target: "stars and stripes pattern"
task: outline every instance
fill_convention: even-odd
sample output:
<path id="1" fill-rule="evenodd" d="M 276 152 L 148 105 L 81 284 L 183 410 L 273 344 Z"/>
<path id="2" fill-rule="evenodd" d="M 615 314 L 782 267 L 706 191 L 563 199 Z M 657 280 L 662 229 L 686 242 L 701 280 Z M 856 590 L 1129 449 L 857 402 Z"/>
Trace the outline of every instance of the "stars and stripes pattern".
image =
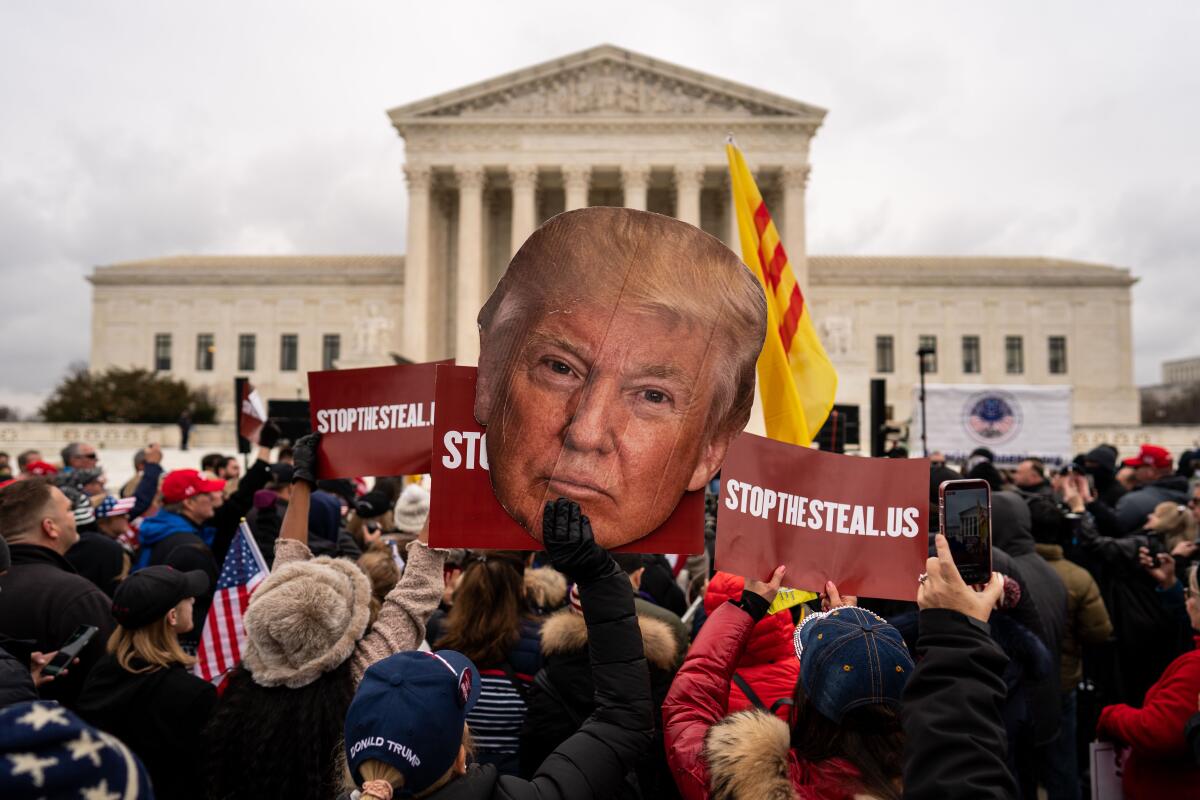
<path id="1" fill-rule="evenodd" d="M 254 590 L 267 576 L 269 571 L 247 523 L 243 520 L 227 554 L 217 582 L 216 589 L 205 623 L 197 655 L 195 674 L 204 679 L 219 684 L 240 661 L 245 638 L 243 616 Z"/>
<path id="2" fill-rule="evenodd" d="M 804 446 L 809 446 L 832 410 L 837 387 L 837 374 L 813 326 L 810 310 L 792 269 L 775 224 L 740 150 L 733 143 L 731 138 L 726 147 L 730 170 L 733 203 L 736 210 L 743 262 L 754 272 L 765 292 L 768 311 L 768 330 L 758 362 L 757 369 L 766 432 L 770 438 Z"/>

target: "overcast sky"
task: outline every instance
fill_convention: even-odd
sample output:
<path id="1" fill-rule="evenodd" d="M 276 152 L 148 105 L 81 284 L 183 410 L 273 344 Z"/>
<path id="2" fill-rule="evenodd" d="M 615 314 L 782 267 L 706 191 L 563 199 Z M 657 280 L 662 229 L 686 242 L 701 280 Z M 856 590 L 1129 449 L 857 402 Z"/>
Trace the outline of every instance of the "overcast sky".
<path id="1" fill-rule="evenodd" d="M 830 112 L 813 145 L 808 244 L 813 253 L 1046 255 L 1128 266 L 1141 281 L 1133 290 L 1136 380 L 1155 383 L 1164 358 L 1200 355 L 1200 52 L 1200 3 L 1044 2 L 630 2 L 247 2 L 6 2 L 0 12 L 0 399 L 31 411 L 73 361 L 88 357 L 91 287 L 83 278 L 96 264 L 181 253 L 403 253 L 405 246 L 404 146 L 385 118 L 385 109 L 605 42 L 825 107 Z"/>

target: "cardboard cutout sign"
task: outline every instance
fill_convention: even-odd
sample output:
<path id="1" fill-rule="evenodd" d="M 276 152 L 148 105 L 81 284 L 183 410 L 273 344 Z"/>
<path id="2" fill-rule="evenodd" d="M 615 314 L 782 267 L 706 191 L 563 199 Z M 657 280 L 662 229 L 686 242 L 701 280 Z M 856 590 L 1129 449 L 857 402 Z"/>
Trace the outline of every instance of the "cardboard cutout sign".
<path id="1" fill-rule="evenodd" d="M 313 372 L 308 373 L 312 430 L 322 434 L 318 455 L 320 476 L 331 478 L 429 473 L 433 441 L 435 363 Z"/>
<path id="2" fill-rule="evenodd" d="M 716 569 L 766 580 L 778 564 L 788 567 L 783 580 L 789 585 L 823 592 L 826 581 L 834 581 L 841 594 L 914 601 L 928 552 L 929 460 L 867 459 L 821 452 L 744 433 L 731 445 L 721 476 L 717 530 Z"/>
<path id="3" fill-rule="evenodd" d="M 489 460 L 485 429 L 475 421 L 473 410 L 476 388 L 476 369 L 469 367 L 438 366 L 436 382 L 436 403 L 438 411 L 435 425 L 430 510 L 430 545 L 434 547 L 532 550 L 541 549 L 540 536 L 536 539 L 508 514 L 493 494 L 488 472 Z M 664 524 L 651 534 L 617 549 L 634 552 L 699 553 L 703 546 L 704 508 L 702 491 L 687 493 Z M 594 535 L 601 541 L 604 535 L 600 520 L 592 519 Z"/>
<path id="4" fill-rule="evenodd" d="M 591 520 L 599 543 L 608 549 L 634 542 L 664 525 L 683 496 L 701 490 L 720 467 L 729 444 L 746 423 L 753 400 L 755 366 L 767 327 L 765 299 L 757 279 L 723 243 L 697 228 L 670 217 L 626 208 L 593 207 L 560 214 L 545 223 L 523 244 L 479 315 L 480 353 L 474 416 L 486 429 L 491 484 L 502 506 L 534 537 L 539 537 L 544 502 L 561 496 L 578 502 Z"/>

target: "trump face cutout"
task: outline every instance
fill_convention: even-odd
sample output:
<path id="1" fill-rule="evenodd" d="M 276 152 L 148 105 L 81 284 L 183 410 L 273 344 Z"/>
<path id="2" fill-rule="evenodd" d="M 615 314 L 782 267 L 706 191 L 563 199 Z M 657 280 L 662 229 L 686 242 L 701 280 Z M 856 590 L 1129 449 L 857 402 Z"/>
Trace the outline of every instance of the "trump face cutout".
<path id="1" fill-rule="evenodd" d="M 755 364 L 765 334 L 765 300 L 755 277 L 723 243 L 690 225 L 668 217 L 622 208 L 589 208 L 560 215 L 543 224 L 522 246 L 479 316 L 482 343 L 474 415 L 487 429 L 487 454 L 494 493 L 508 513 L 540 541 L 542 508 L 547 500 L 565 497 L 580 503 L 601 546 L 611 548 L 637 540 L 665 523 L 686 491 L 701 489 L 720 467 L 729 444 L 748 419 L 753 398 Z"/>

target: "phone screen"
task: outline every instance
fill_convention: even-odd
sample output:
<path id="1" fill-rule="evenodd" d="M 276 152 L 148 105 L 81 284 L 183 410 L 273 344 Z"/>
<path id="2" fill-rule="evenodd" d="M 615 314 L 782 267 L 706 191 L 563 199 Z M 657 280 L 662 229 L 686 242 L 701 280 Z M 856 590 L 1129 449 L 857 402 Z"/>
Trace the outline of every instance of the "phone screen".
<path id="1" fill-rule="evenodd" d="M 72 660 L 84 649 L 98 630 L 98 627 L 84 624 L 78 627 L 61 647 L 56 655 L 43 669 L 43 673 L 49 675 L 56 675 L 69 665 Z"/>
<path id="2" fill-rule="evenodd" d="M 943 482 L 939 488 L 939 510 L 941 529 L 948 541 L 953 559 L 965 583 L 970 584 L 986 583 L 991 577 L 991 517 L 990 486 L 983 480 L 958 480 Z"/>

